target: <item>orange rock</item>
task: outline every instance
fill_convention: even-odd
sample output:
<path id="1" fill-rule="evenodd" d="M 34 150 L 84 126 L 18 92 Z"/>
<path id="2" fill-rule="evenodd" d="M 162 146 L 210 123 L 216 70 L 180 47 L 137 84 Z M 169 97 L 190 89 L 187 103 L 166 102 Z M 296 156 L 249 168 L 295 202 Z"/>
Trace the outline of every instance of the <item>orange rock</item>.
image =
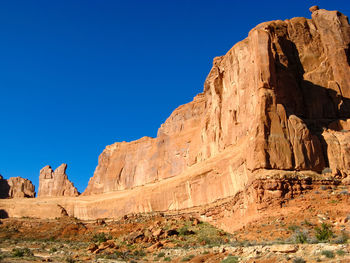
<path id="1" fill-rule="evenodd" d="M 35 196 L 35 188 L 31 181 L 30 180 L 19 177 L 12 177 L 8 179 L 8 184 L 10 188 L 9 191 L 9 197 L 12 198 L 22 198 L 27 197 L 34 198 Z"/>
<path id="2" fill-rule="evenodd" d="M 50 166 L 46 166 L 40 170 L 39 183 L 38 197 L 42 197 L 46 196 L 50 197 L 57 196 L 78 196 L 79 194 L 77 190 L 74 186 L 72 182 L 69 181 L 66 174 L 67 164 L 61 164 L 54 172 Z"/>

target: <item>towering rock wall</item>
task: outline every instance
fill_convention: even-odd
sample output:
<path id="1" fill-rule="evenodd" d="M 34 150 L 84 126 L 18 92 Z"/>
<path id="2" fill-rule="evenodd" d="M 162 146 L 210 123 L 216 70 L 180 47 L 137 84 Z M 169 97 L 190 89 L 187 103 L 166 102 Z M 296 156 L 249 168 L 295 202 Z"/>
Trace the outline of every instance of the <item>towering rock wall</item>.
<path id="1" fill-rule="evenodd" d="M 213 67 L 204 83 L 204 92 L 195 97 L 193 101 L 176 109 L 161 127 L 156 138 L 145 138 L 129 143 L 123 142 L 107 146 L 99 158 L 99 163 L 84 193 L 88 195 L 133 188 L 182 174 L 193 166 L 206 162 L 222 153 L 239 146 L 241 157 L 237 165 L 226 169 L 237 169 L 243 165 L 247 171 L 253 172 L 262 169 L 299 170 L 310 170 L 321 172 L 325 167 L 329 167 L 340 176 L 347 176 L 350 169 L 350 162 L 346 156 L 349 151 L 350 137 L 346 130 L 342 129 L 340 121 L 346 121 L 350 116 L 350 29 L 347 17 L 336 11 L 319 10 L 313 9 L 312 19 L 296 18 L 284 21 L 279 20 L 260 24 L 251 31 L 246 39 L 238 43 L 224 56 L 215 58 Z"/>
<path id="2" fill-rule="evenodd" d="M 39 184 L 38 197 L 48 197 L 67 196 L 65 197 L 72 196 L 78 196 L 79 194 L 77 190 L 74 186 L 72 182 L 69 181 L 66 174 L 67 164 L 61 164 L 54 172 L 50 166 L 46 166 L 40 170 L 39 180 Z"/>

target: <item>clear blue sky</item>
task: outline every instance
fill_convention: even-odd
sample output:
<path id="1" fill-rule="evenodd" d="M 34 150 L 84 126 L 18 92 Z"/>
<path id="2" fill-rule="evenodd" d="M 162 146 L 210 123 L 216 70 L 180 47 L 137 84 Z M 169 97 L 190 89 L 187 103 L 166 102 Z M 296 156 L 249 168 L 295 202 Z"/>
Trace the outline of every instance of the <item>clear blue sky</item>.
<path id="1" fill-rule="evenodd" d="M 91 1 L 63 1 L 5 0 L 0 2 L 0 85 L 1 89 L 0 118 L 0 172 L 5 178 L 20 176 L 31 180 L 38 187 L 39 170 L 46 165 L 51 165 L 54 169 L 63 162 L 68 164 L 67 174 L 82 193 L 97 164 L 98 156 L 106 146 L 117 141 L 131 141 L 147 135 L 154 137 L 159 127 L 176 107 L 189 101 L 202 90 L 204 81 L 211 67 L 213 57 L 225 54 L 236 42 L 245 38 L 251 28 L 261 22 L 298 16 L 310 17 L 309 7 L 316 3 L 322 8 L 332 10 L 336 9 L 350 16 L 350 1 L 248 1 L 220 0 L 206 1 L 202 0 L 116 1 L 99 0 Z"/>

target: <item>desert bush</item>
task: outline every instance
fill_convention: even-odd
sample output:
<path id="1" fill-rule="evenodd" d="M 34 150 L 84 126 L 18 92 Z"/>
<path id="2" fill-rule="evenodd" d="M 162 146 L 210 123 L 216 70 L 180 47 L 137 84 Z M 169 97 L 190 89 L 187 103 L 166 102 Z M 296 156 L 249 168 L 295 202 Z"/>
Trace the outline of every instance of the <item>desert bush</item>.
<path id="1" fill-rule="evenodd" d="M 294 232 L 300 228 L 299 226 L 295 225 L 291 225 L 287 228 L 290 230 Z"/>
<path id="2" fill-rule="evenodd" d="M 306 262 L 303 258 L 299 257 L 293 259 L 293 263 L 306 263 Z"/>
<path id="3" fill-rule="evenodd" d="M 236 256 L 231 256 L 229 255 L 228 257 L 221 261 L 221 263 L 237 263 L 239 262 L 239 258 Z"/>
<path id="4" fill-rule="evenodd" d="M 133 253 L 134 257 L 135 256 L 143 257 L 146 256 L 145 250 L 144 252 L 141 248 L 140 250 L 135 250 Z"/>
<path id="5" fill-rule="evenodd" d="M 330 226 L 331 225 L 325 224 L 327 223 L 323 223 L 322 222 L 321 227 L 316 227 L 315 230 L 315 237 L 316 237 L 318 241 L 327 241 L 334 236 L 334 235 Z"/>
<path id="6" fill-rule="evenodd" d="M 50 253 L 52 253 L 57 252 L 57 248 L 55 247 L 53 247 L 50 249 Z"/>
<path id="7" fill-rule="evenodd" d="M 160 252 L 157 256 L 159 258 L 166 256 L 165 255 L 165 253 L 164 252 Z"/>
<path id="8" fill-rule="evenodd" d="M 69 256 L 65 258 L 65 262 L 70 263 L 75 263 L 75 260 L 70 256 Z"/>
<path id="9" fill-rule="evenodd" d="M 302 232 L 298 231 L 297 232 L 295 235 L 294 239 L 295 243 L 299 243 L 301 244 L 308 243 L 308 239 L 307 232 L 305 231 Z"/>
<path id="10" fill-rule="evenodd" d="M 196 256 L 194 255 L 190 255 L 188 256 L 187 256 L 181 259 L 181 262 L 184 262 L 189 261 Z"/>
<path id="11" fill-rule="evenodd" d="M 171 258 L 170 257 L 166 257 L 165 256 L 164 261 L 171 261 Z"/>
<path id="12" fill-rule="evenodd" d="M 28 248 L 14 248 L 12 251 L 13 258 L 14 257 L 20 257 L 29 256 L 33 256 L 33 252 Z"/>
<path id="13" fill-rule="evenodd" d="M 329 250 L 323 250 L 321 253 L 321 255 L 323 255 L 327 257 L 328 258 L 334 258 L 335 256 L 333 252 Z"/>
<path id="14" fill-rule="evenodd" d="M 180 233 L 178 234 L 182 236 L 195 234 L 194 231 L 190 230 L 189 230 L 187 226 L 182 226 L 184 227 L 180 228 L 178 232 Z"/>
<path id="15" fill-rule="evenodd" d="M 108 240 L 112 239 L 112 237 L 110 236 L 106 236 L 106 235 L 103 231 L 102 233 L 98 233 L 96 234 L 92 237 L 92 241 L 95 242 L 99 243 L 106 242 Z"/>
<path id="16" fill-rule="evenodd" d="M 337 250 L 336 253 L 336 254 L 340 256 L 344 256 L 346 253 L 344 250 L 340 249 L 341 250 Z"/>
<path id="17" fill-rule="evenodd" d="M 306 218 L 303 223 L 304 225 L 308 226 L 312 226 L 312 224 L 313 223 L 309 222 Z"/>

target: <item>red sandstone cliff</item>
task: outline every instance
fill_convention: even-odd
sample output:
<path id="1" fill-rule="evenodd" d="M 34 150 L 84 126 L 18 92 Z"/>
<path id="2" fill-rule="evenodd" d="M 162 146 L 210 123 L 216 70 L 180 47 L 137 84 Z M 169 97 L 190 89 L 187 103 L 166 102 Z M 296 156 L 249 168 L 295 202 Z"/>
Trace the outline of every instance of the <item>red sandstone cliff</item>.
<path id="1" fill-rule="evenodd" d="M 199 209 L 201 218 L 225 228 L 230 225 L 246 224 L 249 218 L 257 217 L 262 206 L 281 203 L 327 181 L 327 184 L 349 181 L 350 163 L 350 66 L 350 28 L 347 17 L 338 12 L 313 9 L 312 19 L 301 18 L 263 23 L 252 29 L 246 39 L 236 44 L 226 55 L 214 59 L 214 65 L 205 82 L 203 93 L 196 96 L 193 101 L 177 108 L 160 128 L 156 138 L 144 137 L 137 141 L 117 143 L 107 146 L 99 158 L 99 163 L 83 195 L 76 198 L 65 198 L 22 199 L 14 206 L 11 200 L 0 200 L 0 206 L 11 216 L 57 217 L 63 213 L 83 219 L 119 217 L 131 213 L 158 211 L 172 211 L 180 209 Z M 62 189 L 66 189 L 67 179 L 55 182 L 51 167 L 41 171 L 39 194 L 45 192 L 45 196 L 63 196 Z"/>
<path id="2" fill-rule="evenodd" d="M 346 177 L 350 170 L 348 125 L 342 126 L 350 116 L 350 54 L 350 29 L 347 17 L 337 11 L 313 10 L 312 19 L 296 18 L 284 21 L 279 20 L 263 23 L 251 30 L 248 37 L 234 46 L 226 55 L 214 59 L 214 65 L 204 84 L 204 92 L 195 97 L 193 101 L 176 109 L 161 127 L 156 138 L 145 137 L 137 141 L 117 143 L 107 146 L 99 158 L 99 163 L 83 195 L 88 195 L 132 188 L 179 175 L 191 169 L 193 165 L 203 163 L 221 153 L 231 151 L 231 147 L 239 147 L 241 156 L 235 165 L 220 168 L 230 170 L 245 169 L 250 172 L 260 169 L 299 170 L 312 170 L 320 173 L 325 167 L 331 167 L 332 171 L 342 177 Z"/>
<path id="3" fill-rule="evenodd" d="M 38 197 L 43 197 L 72 196 L 78 196 L 79 194 L 77 190 L 74 186 L 72 182 L 69 181 L 66 174 L 67 164 L 61 164 L 54 172 L 50 166 L 46 166 L 40 170 L 39 183 Z"/>

